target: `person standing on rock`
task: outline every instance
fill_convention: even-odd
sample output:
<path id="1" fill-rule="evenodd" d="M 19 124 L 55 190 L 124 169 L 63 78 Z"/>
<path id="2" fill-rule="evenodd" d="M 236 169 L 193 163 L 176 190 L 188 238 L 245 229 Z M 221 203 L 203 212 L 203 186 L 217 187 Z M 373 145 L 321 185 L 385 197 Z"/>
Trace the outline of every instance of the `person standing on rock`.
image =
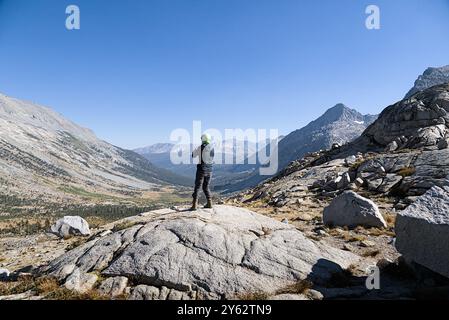
<path id="1" fill-rule="evenodd" d="M 201 186 L 206 197 L 207 201 L 205 208 L 212 208 L 211 194 L 209 188 L 212 172 L 214 153 L 214 149 L 211 144 L 211 137 L 207 134 L 203 134 L 201 137 L 202 144 L 198 148 L 194 150 L 192 154 L 192 158 L 199 157 L 196 174 L 194 191 L 193 195 L 193 202 L 192 206 L 190 210 L 193 211 L 197 209 L 198 201 L 198 194 Z"/>

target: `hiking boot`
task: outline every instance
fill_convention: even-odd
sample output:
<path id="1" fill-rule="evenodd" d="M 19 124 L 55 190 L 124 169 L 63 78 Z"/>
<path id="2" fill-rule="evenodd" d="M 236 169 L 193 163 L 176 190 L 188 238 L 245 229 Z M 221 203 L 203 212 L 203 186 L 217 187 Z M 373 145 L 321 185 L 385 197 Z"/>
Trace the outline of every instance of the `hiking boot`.
<path id="1" fill-rule="evenodd" d="M 194 198 L 192 204 L 192 208 L 191 206 L 190 211 L 196 211 L 197 209 L 197 203 L 198 203 L 197 199 Z"/>
<path id="2" fill-rule="evenodd" d="M 204 208 L 208 209 L 212 209 L 212 204 L 211 199 L 207 199 L 207 203 Z"/>

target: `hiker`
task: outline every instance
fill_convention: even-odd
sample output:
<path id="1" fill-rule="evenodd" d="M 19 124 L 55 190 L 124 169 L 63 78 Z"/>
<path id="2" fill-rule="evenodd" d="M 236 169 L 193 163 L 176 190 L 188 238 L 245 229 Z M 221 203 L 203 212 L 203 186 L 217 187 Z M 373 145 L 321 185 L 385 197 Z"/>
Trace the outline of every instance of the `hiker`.
<path id="1" fill-rule="evenodd" d="M 197 210 L 198 200 L 198 193 L 201 186 L 205 195 L 207 200 L 207 205 L 203 208 L 212 208 L 211 194 L 210 193 L 209 186 L 211 178 L 213 162 L 214 154 L 214 149 L 211 145 L 211 137 L 207 134 L 203 134 L 201 137 L 202 144 L 198 148 L 194 150 L 192 154 L 192 158 L 199 157 L 199 161 L 197 165 L 195 184 L 193 196 L 193 202 L 192 206 L 191 211 Z"/>

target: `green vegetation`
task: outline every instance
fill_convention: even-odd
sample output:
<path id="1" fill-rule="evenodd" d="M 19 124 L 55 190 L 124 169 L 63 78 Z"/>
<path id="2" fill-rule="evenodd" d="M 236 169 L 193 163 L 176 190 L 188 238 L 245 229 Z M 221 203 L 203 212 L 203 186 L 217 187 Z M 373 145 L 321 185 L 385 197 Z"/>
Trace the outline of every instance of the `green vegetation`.
<path id="1" fill-rule="evenodd" d="M 87 198 L 98 199 L 104 199 L 102 200 L 108 199 L 112 199 L 115 197 L 102 194 L 91 192 L 79 187 L 71 186 L 60 186 L 62 187 L 58 187 L 58 190 L 63 192 L 66 193 L 75 195 Z"/>

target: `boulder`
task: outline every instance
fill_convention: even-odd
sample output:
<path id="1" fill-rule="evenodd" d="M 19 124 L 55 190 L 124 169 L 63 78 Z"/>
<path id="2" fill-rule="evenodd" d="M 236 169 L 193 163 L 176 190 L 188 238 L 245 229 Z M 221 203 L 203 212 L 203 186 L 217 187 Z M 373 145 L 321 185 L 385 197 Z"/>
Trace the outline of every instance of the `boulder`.
<path id="1" fill-rule="evenodd" d="M 102 282 L 98 289 L 100 293 L 113 297 L 116 297 L 122 295 L 127 286 L 129 280 L 125 277 L 110 277 L 112 278 L 108 278 Z"/>
<path id="2" fill-rule="evenodd" d="M 449 147 L 449 138 L 446 137 L 442 139 L 438 142 L 437 146 L 439 150 L 446 149 Z"/>
<path id="3" fill-rule="evenodd" d="M 397 142 L 398 141 L 393 141 L 389 143 L 385 149 L 385 152 L 393 152 L 397 150 L 398 150 L 399 146 Z"/>
<path id="4" fill-rule="evenodd" d="M 346 157 L 344 161 L 346 166 L 349 167 L 350 167 L 356 163 L 357 161 L 357 157 L 355 155 L 351 155 L 351 156 Z"/>
<path id="5" fill-rule="evenodd" d="M 78 216 L 66 216 L 58 220 L 57 220 L 55 224 L 51 226 L 51 232 L 62 238 L 65 238 L 73 236 L 89 236 L 91 233 L 87 221 L 82 218 Z"/>
<path id="6" fill-rule="evenodd" d="M 346 172 L 345 172 L 335 180 L 336 186 L 337 184 L 337 189 L 343 189 L 347 187 L 351 182 L 351 180 L 350 175 Z"/>
<path id="7" fill-rule="evenodd" d="M 398 214 L 395 227 L 396 235 L 396 248 L 405 258 L 430 269 L 446 277 L 449 277 L 449 187 L 433 187 L 404 210 Z"/>
<path id="8" fill-rule="evenodd" d="M 323 222 L 327 225 L 354 227 L 359 226 L 372 227 L 387 227 L 386 223 L 379 211 L 379 210 L 376 204 L 370 200 L 363 197 L 352 191 L 346 191 L 332 201 L 330 205 L 324 209 L 323 216 Z"/>
<path id="9" fill-rule="evenodd" d="M 96 238 L 64 254 L 39 271 L 44 274 L 55 275 L 65 274 L 61 270 L 67 265 L 75 264 L 81 272 L 98 272 L 107 277 L 128 277 L 137 287 L 132 290 L 132 297 L 146 299 L 160 297 L 164 287 L 174 291 L 162 297 L 166 299 L 174 299 L 194 296 L 206 299 L 230 298 L 251 292 L 264 292 L 271 294 L 302 279 L 308 278 L 315 282 L 326 282 L 333 272 L 340 271 L 357 262 L 360 257 L 308 238 L 295 227 L 245 209 L 221 205 L 217 205 L 211 210 L 200 209 L 195 212 L 175 212 L 164 215 L 150 215 L 140 220 L 141 224 L 117 231 L 102 238 Z"/>
<path id="10" fill-rule="evenodd" d="M 78 267 L 66 280 L 64 285 L 67 289 L 75 291 L 81 293 L 85 293 L 93 289 L 98 279 L 98 275 L 82 272 Z"/>
<path id="11" fill-rule="evenodd" d="M 9 270 L 4 268 L 0 268 L 0 281 L 8 280 L 9 276 L 10 276 L 10 272 Z"/>

